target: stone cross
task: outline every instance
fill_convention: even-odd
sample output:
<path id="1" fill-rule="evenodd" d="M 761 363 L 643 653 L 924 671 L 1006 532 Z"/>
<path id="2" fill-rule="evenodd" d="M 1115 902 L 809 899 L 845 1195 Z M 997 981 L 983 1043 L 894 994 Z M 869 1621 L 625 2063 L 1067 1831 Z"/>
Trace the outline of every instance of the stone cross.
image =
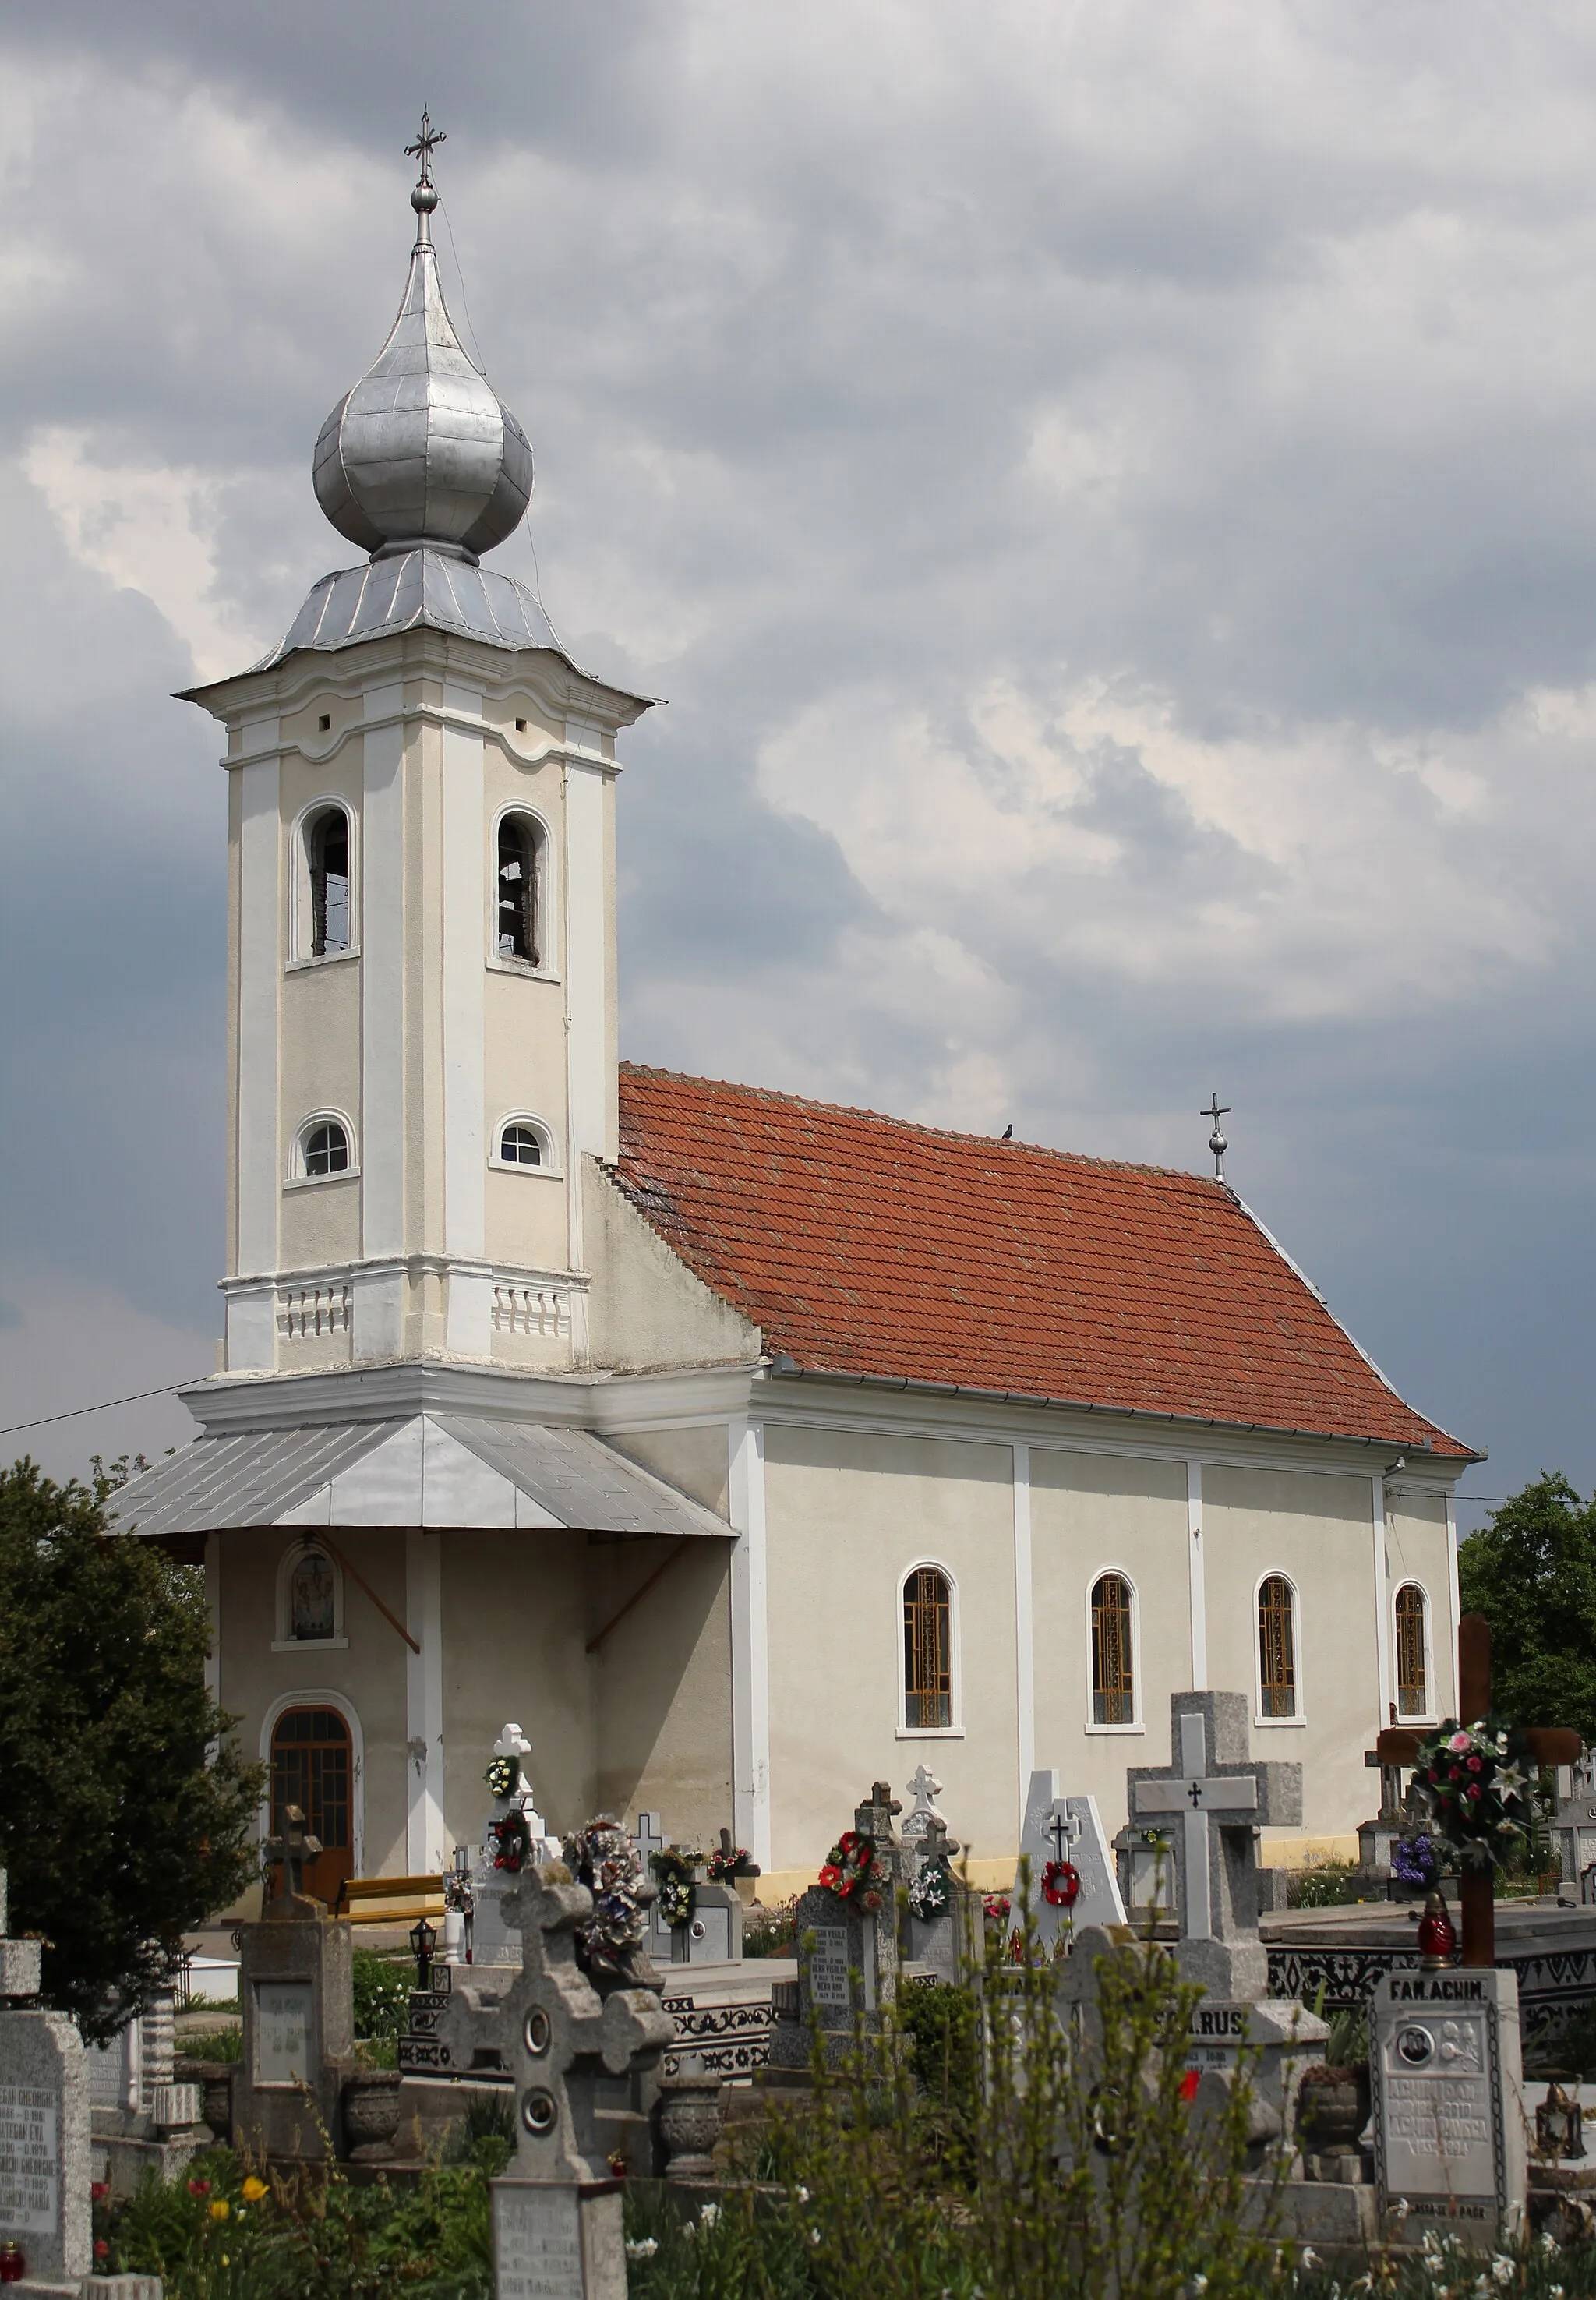
<path id="1" fill-rule="evenodd" d="M 1260 1825 L 1301 1825 L 1302 1768 L 1299 1762 L 1254 1762 L 1250 1756 L 1249 1704 L 1240 1693 L 1192 1692 L 1171 1696 L 1172 1760 L 1168 1767 L 1128 1769 L 1127 1782 L 1132 1824 L 1173 1826 L 1178 1889 L 1182 1971 L 1223 1997 L 1263 1996 L 1267 1989 L 1267 1960 L 1257 1932 L 1255 1830 Z"/>
<path id="2" fill-rule="evenodd" d="M 520 1879 L 518 1918 L 523 1954 L 522 1972 L 505 1998 L 506 2037 L 514 2082 L 517 2152 L 511 2173 L 492 2184 L 495 2284 L 499 2300 L 521 2300 L 533 2294 L 558 2294 L 569 2300 L 626 2300 L 627 2273 L 621 2220 L 621 2183 L 610 2164 L 619 2132 L 604 2119 L 634 2073 L 652 2068 L 675 2037 L 675 2023 L 661 2008 L 657 1987 L 595 1984 L 578 1963 L 576 1933 L 593 1908 L 592 1894 L 579 1884 L 546 1884 L 535 1868 Z"/>
<path id="3" fill-rule="evenodd" d="M 945 1821 L 934 1802 L 942 1794 L 943 1786 L 922 1762 L 906 1785 L 915 1800 L 913 1809 L 902 1824 L 901 1834 L 904 1844 L 909 1845 L 929 1835 L 936 1829 L 947 1829 Z"/>
<path id="4" fill-rule="evenodd" d="M 1462 1925 L 1461 1963 L 1474 1969 L 1494 1967 L 1494 1867 L 1464 1867 L 1458 1884 Z M 1483 1614 L 1464 1615 L 1459 1625 L 1457 1687 L 1462 1723 L 1470 1726 L 1488 1714 L 1491 1707 L 1491 1637 L 1489 1622 Z M 1524 1738 L 1535 1762 L 1542 1767 L 1578 1763 L 1583 1752 L 1579 1735 L 1573 1729 L 1546 1727 L 1525 1729 Z M 1376 1753 L 1382 1763 L 1416 1765 L 1424 1737 L 1409 1729 L 1388 1729 L 1377 1736 Z"/>
<path id="5" fill-rule="evenodd" d="M 281 1835 L 268 1839 L 263 1849 L 270 1862 L 283 1868 L 281 1889 L 265 1912 L 273 1918 L 289 1918 L 324 1912 L 324 1904 L 302 1894 L 303 1872 L 306 1862 L 318 1857 L 324 1848 L 319 1839 L 306 1831 L 303 1811 L 292 1804 L 282 1808 L 283 1827 Z"/>
<path id="6" fill-rule="evenodd" d="M 854 1829 L 861 1836 L 869 1836 L 879 1847 L 890 1849 L 899 1842 L 894 1825 L 896 1817 L 902 1811 L 901 1802 L 893 1798 L 889 1783 L 877 1780 L 872 1786 L 869 1798 L 856 1809 Z"/>

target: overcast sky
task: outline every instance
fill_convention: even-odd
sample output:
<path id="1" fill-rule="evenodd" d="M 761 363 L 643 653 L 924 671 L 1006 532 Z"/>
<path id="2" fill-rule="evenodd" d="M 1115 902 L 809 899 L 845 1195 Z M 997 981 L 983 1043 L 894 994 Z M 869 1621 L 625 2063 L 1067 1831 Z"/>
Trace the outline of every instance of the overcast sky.
<path id="1" fill-rule="evenodd" d="M 621 791 L 623 1050 L 632 1057 L 1096 1153 L 1203 1169 L 1209 1090 L 1232 1104 L 1230 1177 L 1409 1399 L 1491 1454 L 1466 1488 L 1503 1495 L 1544 1465 L 1596 1483 L 1592 1344 L 1596 604 L 1596 17 L 1587 5 L 1025 0 L 635 0 L 107 4 L 12 3 L 4 28 L 0 669 L 5 1013 L 0 1421 L 58 1411 L 212 1369 L 221 1265 L 225 804 L 215 726 L 170 690 L 242 666 L 279 637 L 312 580 L 353 556 L 315 507 L 308 459 L 322 416 L 377 353 L 401 293 L 412 225 L 403 146 L 431 104 L 451 307 L 537 452 L 533 524 L 546 604 L 571 651 L 601 672 L 669 699 L 628 738 Z M 15 1437 L 54 1470 L 188 1433 L 182 1408 L 162 1400 Z M 531 575 L 524 536 L 493 563 Z"/>

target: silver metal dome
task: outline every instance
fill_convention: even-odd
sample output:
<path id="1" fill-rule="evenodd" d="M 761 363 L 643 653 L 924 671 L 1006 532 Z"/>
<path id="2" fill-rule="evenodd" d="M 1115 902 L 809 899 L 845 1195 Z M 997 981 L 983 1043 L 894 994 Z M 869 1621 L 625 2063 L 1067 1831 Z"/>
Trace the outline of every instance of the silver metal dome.
<path id="1" fill-rule="evenodd" d="M 313 458 L 313 483 L 323 512 L 339 532 L 377 557 L 424 546 L 474 560 L 511 534 L 530 500 L 533 471 L 531 448 L 521 428 L 461 346 L 445 309 L 428 222 L 437 197 L 426 173 L 411 196 L 419 226 L 404 296 L 392 331 L 372 367 L 332 411 L 320 429 Z"/>

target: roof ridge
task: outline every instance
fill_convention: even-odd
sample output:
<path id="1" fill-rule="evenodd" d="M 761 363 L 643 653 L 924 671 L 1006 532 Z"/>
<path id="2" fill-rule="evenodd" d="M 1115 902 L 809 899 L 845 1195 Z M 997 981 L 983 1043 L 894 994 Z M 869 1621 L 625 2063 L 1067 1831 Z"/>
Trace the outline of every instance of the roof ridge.
<path id="1" fill-rule="evenodd" d="M 862 1105 L 831 1103 L 784 1090 L 677 1071 L 622 1060 L 619 1065 L 622 1076 L 668 1080 L 690 1086 L 704 1087 L 752 1098 L 887 1126 L 942 1141 L 962 1142 L 989 1149 L 1005 1149 L 1107 1171 L 1149 1175 L 1194 1186 L 1206 1193 L 1217 1193 L 1239 1206 L 1240 1203 L 1227 1184 L 1186 1170 L 1060 1148 L 1055 1146 L 976 1134 L 900 1117 Z"/>

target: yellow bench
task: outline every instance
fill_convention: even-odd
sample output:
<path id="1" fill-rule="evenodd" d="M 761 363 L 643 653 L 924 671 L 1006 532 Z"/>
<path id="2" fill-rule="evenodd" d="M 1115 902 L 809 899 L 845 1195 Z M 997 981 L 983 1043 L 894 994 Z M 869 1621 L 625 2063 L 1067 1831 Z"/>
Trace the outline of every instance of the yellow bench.
<path id="1" fill-rule="evenodd" d="M 353 1924 L 411 1924 L 423 1916 L 440 1926 L 445 1912 L 441 1877 L 435 1876 L 351 1879 L 343 1880 L 331 1913 L 347 1916 Z"/>

